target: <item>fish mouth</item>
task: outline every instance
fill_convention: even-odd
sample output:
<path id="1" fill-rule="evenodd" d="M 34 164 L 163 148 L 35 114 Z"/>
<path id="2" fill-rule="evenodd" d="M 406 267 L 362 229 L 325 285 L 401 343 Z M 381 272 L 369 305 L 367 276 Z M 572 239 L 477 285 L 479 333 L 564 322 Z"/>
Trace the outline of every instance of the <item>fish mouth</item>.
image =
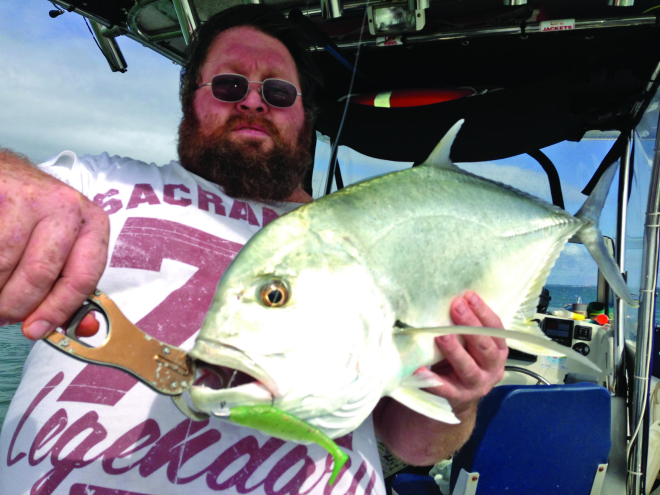
<path id="1" fill-rule="evenodd" d="M 244 406 L 272 404 L 274 400 L 282 395 L 275 381 L 256 363 L 247 354 L 235 347 L 214 342 L 198 340 L 194 349 L 188 354 L 197 361 L 198 372 L 194 384 L 190 389 L 190 398 L 195 409 L 213 415 L 226 415 L 222 412 L 237 406 Z"/>
<path id="2" fill-rule="evenodd" d="M 213 390 L 220 390 L 232 388 L 237 388 L 250 383 L 259 383 L 257 379 L 246 373 L 230 367 L 214 365 L 199 361 L 197 363 L 197 373 L 193 386 L 209 388 Z"/>

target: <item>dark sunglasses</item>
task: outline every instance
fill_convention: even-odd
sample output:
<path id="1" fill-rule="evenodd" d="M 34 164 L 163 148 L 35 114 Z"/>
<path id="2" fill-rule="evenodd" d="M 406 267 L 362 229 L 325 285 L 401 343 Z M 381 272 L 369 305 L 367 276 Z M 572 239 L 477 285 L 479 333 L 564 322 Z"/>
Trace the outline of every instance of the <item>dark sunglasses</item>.
<path id="1" fill-rule="evenodd" d="M 269 78 L 262 81 L 249 81 L 247 77 L 237 74 L 233 74 L 228 73 L 214 76 L 211 82 L 203 84 L 197 88 L 199 89 L 205 86 L 211 86 L 211 90 L 213 95 L 217 100 L 225 102 L 234 103 L 239 102 L 245 99 L 251 89 L 250 83 L 258 83 L 263 86 L 258 90 L 266 103 L 271 106 L 279 108 L 286 108 L 290 107 L 295 103 L 297 96 L 302 96 L 302 94 L 297 92 L 297 88 L 291 83 L 285 80 Z"/>

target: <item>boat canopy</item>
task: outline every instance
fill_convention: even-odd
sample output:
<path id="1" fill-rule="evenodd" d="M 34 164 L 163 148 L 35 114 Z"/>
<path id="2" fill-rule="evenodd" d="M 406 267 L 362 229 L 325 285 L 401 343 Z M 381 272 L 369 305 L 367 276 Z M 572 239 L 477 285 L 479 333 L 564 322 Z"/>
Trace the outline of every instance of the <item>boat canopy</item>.
<path id="1" fill-rule="evenodd" d="M 655 91 L 660 53 L 650 49 L 660 43 L 657 2 L 653 0 L 527 0 L 422 0 L 425 25 L 419 30 L 402 28 L 373 34 L 363 24 L 368 24 L 365 12 L 387 3 L 331 0 L 341 8 L 340 15 L 321 12 L 326 0 L 317 5 L 289 0 L 271 0 L 264 2 L 292 15 L 318 44 L 313 54 L 324 75 L 321 110 L 315 127 L 323 134 L 335 138 L 344 110 L 344 101 L 337 101 L 348 94 L 358 42 L 362 31 L 359 71 L 350 93 L 379 93 L 408 89 L 471 88 L 474 96 L 428 105 L 403 108 L 382 108 L 351 103 L 340 139 L 341 143 L 374 158 L 418 162 L 426 158 L 444 132 L 460 118 L 467 120 L 452 152 L 455 161 L 493 160 L 535 151 L 564 140 L 579 140 L 588 130 L 621 131 L 634 128 Z M 128 36 L 180 64 L 193 29 L 214 14 L 238 3 L 234 0 L 56 0 L 52 2 L 63 9 L 76 12 L 92 20 L 97 36 L 113 70 L 126 70 L 128 66 L 114 40 L 118 36 Z"/>

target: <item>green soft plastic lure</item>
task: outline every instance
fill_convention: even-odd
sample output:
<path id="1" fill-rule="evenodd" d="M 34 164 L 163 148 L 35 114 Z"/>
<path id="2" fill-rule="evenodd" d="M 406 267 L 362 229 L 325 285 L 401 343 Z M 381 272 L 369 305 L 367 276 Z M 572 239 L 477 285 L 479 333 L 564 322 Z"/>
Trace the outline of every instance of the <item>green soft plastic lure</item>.
<path id="1" fill-rule="evenodd" d="M 228 419 L 238 424 L 258 430 L 277 438 L 288 441 L 301 442 L 310 442 L 315 443 L 326 449 L 333 456 L 334 462 L 333 471 L 329 480 L 329 485 L 333 485 L 341 469 L 348 459 L 348 455 L 342 451 L 335 442 L 322 432 L 303 421 L 283 411 L 271 406 L 239 406 L 230 409 Z"/>

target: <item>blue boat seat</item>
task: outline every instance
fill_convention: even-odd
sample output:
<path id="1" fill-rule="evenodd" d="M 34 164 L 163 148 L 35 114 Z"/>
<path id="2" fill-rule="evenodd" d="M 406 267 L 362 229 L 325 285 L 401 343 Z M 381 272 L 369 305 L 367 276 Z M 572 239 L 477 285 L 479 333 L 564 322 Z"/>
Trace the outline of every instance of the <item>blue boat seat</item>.
<path id="1" fill-rule="evenodd" d="M 592 383 L 577 383 L 565 385 L 503 386 L 496 387 L 481 401 L 478 410 L 475 430 L 467 443 L 454 457 L 450 481 L 452 493 L 461 469 L 479 473 L 477 494 L 536 495 L 554 494 L 571 495 L 589 495 L 599 464 L 607 463 L 611 445 L 610 423 L 611 409 L 610 393 L 603 387 Z"/>
<path id="2" fill-rule="evenodd" d="M 392 494 L 401 495 L 440 495 L 440 491 L 434 479 L 430 476 L 411 473 L 400 473 L 395 475 L 392 484 Z"/>

